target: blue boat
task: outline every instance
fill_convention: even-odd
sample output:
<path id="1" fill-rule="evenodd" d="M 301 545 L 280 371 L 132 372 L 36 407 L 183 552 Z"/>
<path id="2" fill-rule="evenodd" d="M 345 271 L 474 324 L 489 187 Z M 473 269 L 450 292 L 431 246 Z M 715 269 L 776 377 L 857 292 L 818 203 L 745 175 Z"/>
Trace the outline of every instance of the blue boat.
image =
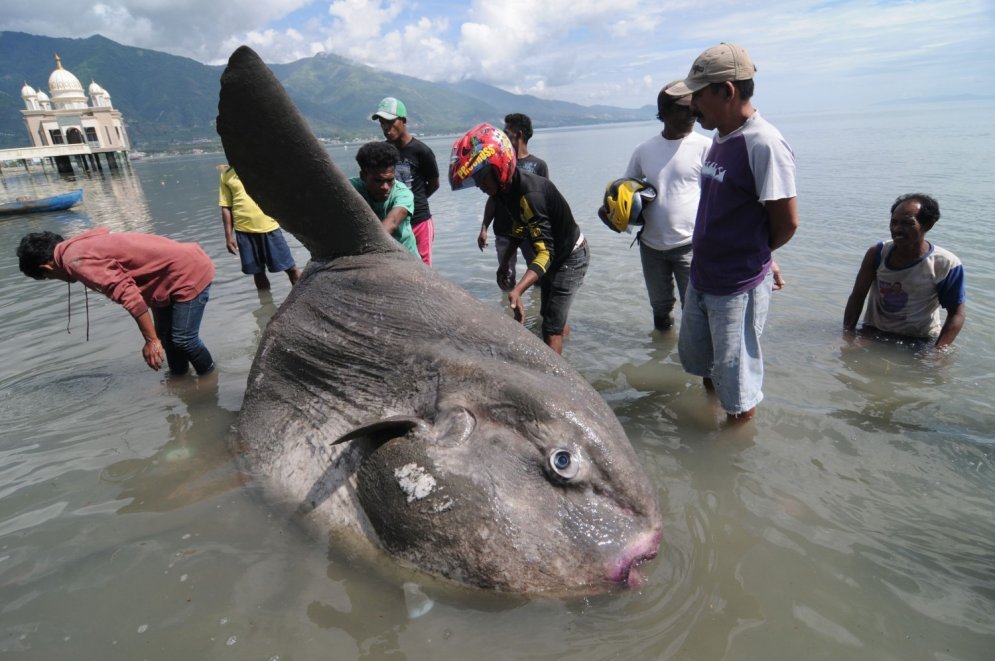
<path id="1" fill-rule="evenodd" d="M 40 198 L 19 198 L 12 202 L 0 204 L 0 216 L 63 210 L 68 209 L 82 202 L 83 190 L 80 188 L 67 193 Z"/>

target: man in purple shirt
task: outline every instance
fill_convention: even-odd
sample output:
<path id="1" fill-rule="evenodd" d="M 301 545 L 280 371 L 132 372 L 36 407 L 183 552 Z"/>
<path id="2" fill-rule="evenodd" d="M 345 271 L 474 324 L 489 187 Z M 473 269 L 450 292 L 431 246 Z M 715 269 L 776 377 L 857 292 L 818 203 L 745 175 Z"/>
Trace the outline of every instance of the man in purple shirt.
<path id="1" fill-rule="evenodd" d="M 701 193 L 692 241 L 693 257 L 678 347 L 682 365 L 687 372 L 703 377 L 706 390 L 715 395 L 731 423 L 750 420 L 762 398 L 763 364 L 759 340 L 766 319 L 772 288 L 783 284 L 773 264 L 772 252 L 789 241 L 798 227 L 793 153 L 779 131 L 761 117 L 751 103 L 756 68 L 744 47 L 724 43 L 706 50 L 696 59 L 686 79 L 665 91 L 672 96 L 692 95 L 691 108 L 702 128 L 717 130 L 701 172 Z"/>

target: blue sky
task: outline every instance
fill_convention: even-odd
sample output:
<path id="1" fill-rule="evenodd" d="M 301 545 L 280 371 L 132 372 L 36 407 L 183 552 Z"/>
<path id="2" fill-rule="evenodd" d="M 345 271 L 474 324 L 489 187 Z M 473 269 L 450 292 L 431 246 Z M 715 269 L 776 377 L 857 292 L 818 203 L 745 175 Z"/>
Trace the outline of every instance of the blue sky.
<path id="1" fill-rule="evenodd" d="M 0 29 L 63 37 L 85 37 L 98 33 L 123 44 L 164 51 L 208 63 L 222 63 L 236 46 L 249 43 L 267 62 L 286 62 L 323 52 L 332 52 L 375 67 L 430 80 L 476 79 L 515 92 L 580 103 L 636 107 L 653 103 L 658 89 L 669 80 L 684 77 L 699 52 L 723 40 L 745 45 L 758 67 L 756 101 L 759 108 L 781 112 L 839 110 L 924 97 L 949 98 L 969 95 L 995 97 L 995 0 L 710 0 L 426 0 L 410 2 L 391 0 L 122 0 L 7 0 L 0 16 Z"/>

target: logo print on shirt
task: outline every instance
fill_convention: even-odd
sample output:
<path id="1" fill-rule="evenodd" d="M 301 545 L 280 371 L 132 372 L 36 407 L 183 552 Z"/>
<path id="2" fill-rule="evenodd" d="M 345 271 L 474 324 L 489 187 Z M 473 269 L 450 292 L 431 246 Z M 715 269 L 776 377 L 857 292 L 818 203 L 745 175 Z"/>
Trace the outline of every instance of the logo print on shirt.
<path id="1" fill-rule="evenodd" d="M 409 161 L 402 160 L 395 165 L 395 176 L 408 186 L 410 188 L 413 180 L 412 169 L 412 165 Z"/>
<path id="2" fill-rule="evenodd" d="M 711 161 L 706 161 L 703 165 L 701 171 L 701 176 L 709 178 L 721 183 L 723 182 L 726 172 L 726 168 L 720 166 L 716 163 Z"/>

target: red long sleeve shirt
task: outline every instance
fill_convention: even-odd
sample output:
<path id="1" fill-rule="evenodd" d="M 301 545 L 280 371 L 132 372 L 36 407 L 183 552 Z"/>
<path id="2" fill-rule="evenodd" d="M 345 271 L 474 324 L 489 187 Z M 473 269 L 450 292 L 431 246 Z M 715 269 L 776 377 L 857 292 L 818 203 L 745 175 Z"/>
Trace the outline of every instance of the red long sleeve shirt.
<path id="1" fill-rule="evenodd" d="M 54 251 L 54 262 L 66 271 L 73 280 L 81 282 L 89 288 L 102 293 L 125 308 L 135 318 L 141 317 L 151 308 L 167 306 L 175 302 L 191 301 L 213 280 L 215 271 L 213 262 L 197 243 L 181 243 L 158 235 L 124 232 L 111 233 L 107 228 L 95 228 L 58 244 Z"/>

